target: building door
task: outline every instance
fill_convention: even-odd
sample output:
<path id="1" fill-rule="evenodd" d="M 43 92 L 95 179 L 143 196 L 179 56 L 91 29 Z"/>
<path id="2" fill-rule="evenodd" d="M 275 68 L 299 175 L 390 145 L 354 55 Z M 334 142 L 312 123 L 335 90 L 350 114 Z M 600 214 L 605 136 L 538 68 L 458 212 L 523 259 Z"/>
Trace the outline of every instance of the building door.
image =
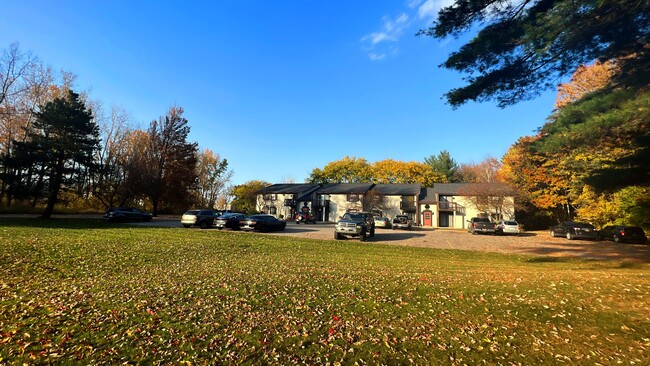
<path id="1" fill-rule="evenodd" d="M 433 212 L 429 210 L 427 210 L 423 212 L 423 226 L 430 227 L 432 227 L 433 217 Z"/>
<path id="2" fill-rule="evenodd" d="M 448 213 L 444 213 L 443 212 L 439 213 L 439 227 L 451 227 L 453 222 L 452 214 Z"/>

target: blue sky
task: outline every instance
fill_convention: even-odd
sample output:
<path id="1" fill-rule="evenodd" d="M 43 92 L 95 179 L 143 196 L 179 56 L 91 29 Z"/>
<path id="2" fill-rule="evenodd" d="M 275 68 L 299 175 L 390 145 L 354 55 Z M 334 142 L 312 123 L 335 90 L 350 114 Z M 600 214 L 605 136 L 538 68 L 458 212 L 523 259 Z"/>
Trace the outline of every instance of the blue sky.
<path id="1" fill-rule="evenodd" d="M 280 0 L 268 2 L 245 0 L 201 1 L 21 1 L 5 2 L 0 13 L 0 49 L 17 40 L 22 51 L 29 51 L 56 70 L 65 69 L 78 75 L 77 88 L 109 107 L 116 104 L 129 112 L 135 124 L 143 128 L 174 105 L 183 107 L 191 128 L 190 139 L 226 158 L 234 172 L 233 183 L 238 184 L 255 178 L 277 183 L 290 179 L 301 183 L 313 169 L 347 156 L 363 157 L 372 162 L 389 158 L 406 161 L 418 161 L 446 149 L 458 163 L 478 162 L 489 156 L 500 158 L 512 143 L 541 126 L 553 107 L 555 93 L 551 90 L 535 100 L 501 110 L 492 103 L 470 103 L 453 111 L 441 98 L 447 90 L 462 85 L 461 75 L 437 66 L 469 38 L 438 40 L 413 35 L 429 25 L 443 1 L 422 0 L 294 1 Z"/>

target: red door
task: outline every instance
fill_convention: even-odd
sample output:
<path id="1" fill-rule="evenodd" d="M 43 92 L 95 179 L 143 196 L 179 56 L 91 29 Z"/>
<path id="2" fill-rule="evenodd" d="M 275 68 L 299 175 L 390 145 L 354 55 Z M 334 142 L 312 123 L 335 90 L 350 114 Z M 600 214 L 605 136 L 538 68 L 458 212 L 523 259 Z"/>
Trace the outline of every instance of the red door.
<path id="1" fill-rule="evenodd" d="M 428 210 L 423 212 L 423 225 L 426 226 L 431 227 L 432 225 L 432 211 L 431 211 Z"/>

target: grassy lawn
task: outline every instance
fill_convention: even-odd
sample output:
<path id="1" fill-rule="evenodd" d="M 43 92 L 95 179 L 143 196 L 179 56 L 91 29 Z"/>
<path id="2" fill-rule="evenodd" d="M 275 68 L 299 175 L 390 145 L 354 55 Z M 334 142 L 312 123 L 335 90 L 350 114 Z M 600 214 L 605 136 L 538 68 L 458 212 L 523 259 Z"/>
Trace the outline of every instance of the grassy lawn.
<path id="1" fill-rule="evenodd" d="M 90 363 L 277 364 L 480 364 L 603 364 L 650 364 L 650 265 L 624 262 L 590 261 L 389 246 L 354 241 L 336 242 L 206 230 L 151 228 L 109 225 L 97 220 L 40 220 L 0 218 L 0 363 Z"/>

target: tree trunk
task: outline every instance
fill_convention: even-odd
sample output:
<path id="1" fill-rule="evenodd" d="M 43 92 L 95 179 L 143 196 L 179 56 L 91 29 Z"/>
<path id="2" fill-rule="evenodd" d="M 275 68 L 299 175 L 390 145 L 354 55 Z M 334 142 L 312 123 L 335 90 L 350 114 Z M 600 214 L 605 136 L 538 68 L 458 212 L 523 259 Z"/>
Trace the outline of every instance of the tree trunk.
<path id="1" fill-rule="evenodd" d="M 152 214 L 154 217 L 157 216 L 158 208 L 158 197 L 151 197 L 152 203 Z"/>
<path id="2" fill-rule="evenodd" d="M 63 154 L 59 154 L 54 175 L 50 183 L 50 193 L 48 198 L 48 202 L 44 212 L 40 218 L 47 219 L 51 218 L 53 211 L 55 203 L 56 204 L 62 180 L 65 160 L 63 158 Z"/>

